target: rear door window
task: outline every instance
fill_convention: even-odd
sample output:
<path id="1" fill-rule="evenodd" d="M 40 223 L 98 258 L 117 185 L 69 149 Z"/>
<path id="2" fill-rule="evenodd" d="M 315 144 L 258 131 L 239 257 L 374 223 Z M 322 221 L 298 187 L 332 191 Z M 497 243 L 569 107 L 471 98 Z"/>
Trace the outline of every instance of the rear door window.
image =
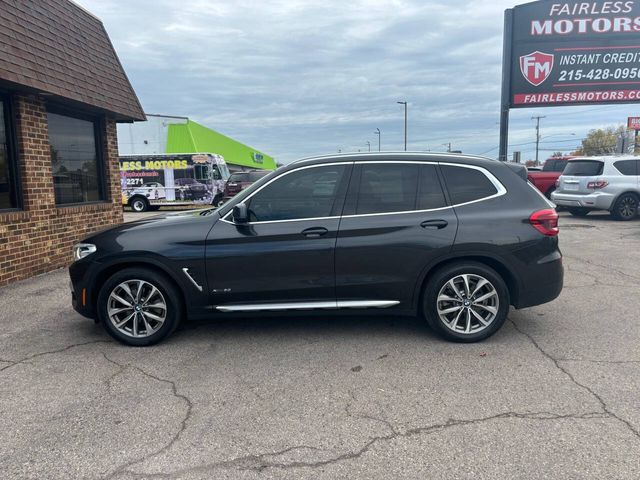
<path id="1" fill-rule="evenodd" d="M 418 194 L 417 207 L 418 210 L 428 210 L 446 207 L 446 202 L 443 190 L 437 173 L 436 166 L 427 164 L 420 167 L 420 173 Z"/>
<path id="2" fill-rule="evenodd" d="M 419 170 L 420 166 L 416 164 L 379 164 L 362 164 L 361 173 L 356 209 L 356 215 L 413 211 L 416 207 L 416 201 L 418 188 Z"/>
<path id="3" fill-rule="evenodd" d="M 441 167 L 453 206 L 475 201 L 490 197 L 498 193 L 498 191 L 492 182 L 482 171 L 470 168 L 444 165 Z"/>
<path id="4" fill-rule="evenodd" d="M 625 160 L 623 161 L 619 161 L 614 163 L 615 168 L 621 173 L 626 176 L 634 176 L 639 175 L 638 165 L 640 162 L 633 160 Z"/>
<path id="5" fill-rule="evenodd" d="M 597 176 L 602 174 L 603 172 L 604 163 L 600 161 L 586 160 L 580 160 L 578 161 L 570 161 L 567 166 L 563 173 L 566 176 Z"/>

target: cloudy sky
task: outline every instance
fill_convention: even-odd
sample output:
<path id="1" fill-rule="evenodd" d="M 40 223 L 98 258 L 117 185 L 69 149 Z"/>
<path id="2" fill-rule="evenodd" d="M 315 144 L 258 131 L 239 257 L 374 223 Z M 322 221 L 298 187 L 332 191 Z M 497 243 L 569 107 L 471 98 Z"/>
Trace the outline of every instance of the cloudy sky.
<path id="1" fill-rule="evenodd" d="M 464 152 L 497 156 L 503 20 L 503 9 L 514 6 L 514 1 L 492 0 L 186 0 L 75 0 L 103 20 L 121 60 L 147 113 L 184 115 L 276 157 L 283 164 L 308 155 L 368 150 L 367 141 L 377 150 L 376 127 L 382 131 L 382 150 L 403 149 L 403 107 L 395 102 L 409 101 L 409 149 L 443 151 L 445 142 Z M 542 124 L 544 156 L 556 150 L 572 151 L 589 129 L 626 122 L 628 116 L 640 114 L 640 106 L 629 105 L 513 110 L 509 151 L 521 150 L 525 159 L 533 157 L 535 133 L 532 115 L 547 115 Z"/>

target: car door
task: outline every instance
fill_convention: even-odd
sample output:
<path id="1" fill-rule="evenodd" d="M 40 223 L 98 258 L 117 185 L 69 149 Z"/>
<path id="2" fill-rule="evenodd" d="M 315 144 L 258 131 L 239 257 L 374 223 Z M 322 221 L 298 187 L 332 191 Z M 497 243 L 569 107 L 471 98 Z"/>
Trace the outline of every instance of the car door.
<path id="1" fill-rule="evenodd" d="M 437 164 L 421 162 L 364 162 L 356 163 L 336 244 L 336 290 L 339 307 L 395 307 L 403 309 L 411 308 L 417 283 L 425 271 L 425 267 L 438 257 L 449 252 L 454 242 L 457 229 L 457 219 L 453 209 L 448 206 L 442 186 Z"/>
<path id="2" fill-rule="evenodd" d="M 244 225 L 233 224 L 232 211 L 216 224 L 208 236 L 206 244 L 206 266 L 212 306 L 222 311 L 284 310 L 289 309 L 335 308 L 335 274 L 334 263 L 335 245 L 342 208 L 353 163 L 336 163 L 303 167 L 286 172 L 267 183 L 244 200 L 249 212 L 249 223 Z"/>

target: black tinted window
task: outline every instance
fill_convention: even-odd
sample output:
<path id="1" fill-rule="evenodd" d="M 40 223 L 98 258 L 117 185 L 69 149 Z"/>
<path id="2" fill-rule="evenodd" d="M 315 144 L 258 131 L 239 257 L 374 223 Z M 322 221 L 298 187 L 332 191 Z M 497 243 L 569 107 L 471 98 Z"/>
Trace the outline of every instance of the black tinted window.
<path id="1" fill-rule="evenodd" d="M 621 161 L 614 163 L 615 168 L 621 173 L 628 176 L 633 176 L 638 175 L 638 163 L 640 163 L 635 160 L 624 160 L 626 161 Z"/>
<path id="2" fill-rule="evenodd" d="M 5 120 L 10 120 L 5 109 L 5 104 L 2 98 L 0 98 L 0 209 L 17 208 L 17 201 L 15 183 L 15 178 L 13 178 L 14 165 L 10 154 L 11 152 L 8 144 L 9 136 L 9 130 Z"/>
<path id="3" fill-rule="evenodd" d="M 564 175 L 569 176 L 596 176 L 601 175 L 603 171 L 604 163 L 599 161 L 583 160 L 577 161 L 570 161 L 564 171 Z"/>
<path id="4" fill-rule="evenodd" d="M 230 176 L 229 181 L 230 182 L 234 183 L 235 182 L 245 182 L 249 181 L 249 174 L 247 173 L 235 173 Z"/>
<path id="5" fill-rule="evenodd" d="M 270 184 L 251 198 L 249 202 L 250 219 L 252 222 L 286 220 L 332 216 L 333 208 L 337 198 L 339 189 L 344 178 L 347 167 L 339 165 L 304 169 L 286 175 Z"/>
<path id="6" fill-rule="evenodd" d="M 419 165 L 415 164 L 363 164 L 362 168 L 356 214 L 384 213 L 410 211 L 415 210 L 418 185 Z"/>
<path id="7" fill-rule="evenodd" d="M 49 112 L 48 117 L 48 125 L 56 204 L 82 203 L 99 201 L 104 199 L 101 186 L 103 179 L 103 173 L 99 163 L 96 138 L 96 126 L 94 122 Z"/>
<path id="8" fill-rule="evenodd" d="M 426 210 L 440 208 L 446 206 L 446 203 L 443 191 L 434 165 L 422 165 L 420 168 L 420 174 L 417 209 L 422 210 Z"/>
<path id="9" fill-rule="evenodd" d="M 565 160 L 551 159 L 546 162 L 544 166 L 543 171 L 548 172 L 563 172 L 568 162 Z"/>
<path id="10" fill-rule="evenodd" d="M 451 200 L 454 205 L 465 203 L 489 197 L 497 193 L 497 189 L 484 173 L 478 170 L 462 167 L 446 166 L 442 166 L 442 169 Z"/>
<path id="11" fill-rule="evenodd" d="M 249 175 L 248 181 L 255 182 L 256 182 L 262 178 L 270 173 L 269 171 L 264 171 L 266 172 L 251 172 Z"/>

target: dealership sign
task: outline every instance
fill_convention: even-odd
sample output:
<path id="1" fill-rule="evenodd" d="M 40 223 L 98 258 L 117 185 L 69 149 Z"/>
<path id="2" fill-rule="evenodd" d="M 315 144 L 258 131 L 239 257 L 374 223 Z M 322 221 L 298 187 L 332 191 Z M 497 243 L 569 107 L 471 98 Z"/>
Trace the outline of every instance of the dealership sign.
<path id="1" fill-rule="evenodd" d="M 629 117 L 628 120 L 628 128 L 629 130 L 640 131 L 640 117 Z"/>
<path id="2" fill-rule="evenodd" d="M 505 88 L 508 92 L 508 108 L 616 103 L 640 103 L 640 1 L 570 1 L 566 2 L 543 0 L 515 7 L 506 12 L 505 64 Z"/>

